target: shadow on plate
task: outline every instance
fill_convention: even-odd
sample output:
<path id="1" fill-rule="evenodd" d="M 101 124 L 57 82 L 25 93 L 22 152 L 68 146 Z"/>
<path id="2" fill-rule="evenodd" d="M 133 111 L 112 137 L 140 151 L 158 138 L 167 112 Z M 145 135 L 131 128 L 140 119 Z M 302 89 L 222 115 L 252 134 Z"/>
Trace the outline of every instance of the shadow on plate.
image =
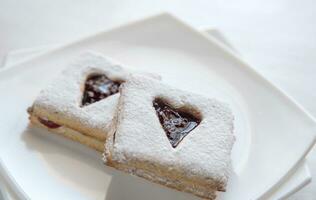
<path id="1" fill-rule="evenodd" d="M 181 200 L 200 200 L 200 199 L 192 195 L 174 190 L 145 180 L 141 178 L 129 175 L 122 172 L 115 171 L 113 174 L 112 180 L 108 188 L 105 200 L 115 200 L 113 199 L 122 200 L 160 200 L 164 199 Z"/>
<path id="2" fill-rule="evenodd" d="M 80 188 L 81 192 L 89 195 L 95 193 L 102 193 L 104 198 L 104 191 L 110 182 L 112 174 L 108 173 L 101 159 L 102 157 L 101 153 L 95 151 L 85 146 L 64 138 L 64 137 L 50 133 L 46 130 L 37 128 L 30 125 L 24 131 L 21 136 L 27 148 L 37 156 L 39 161 L 44 166 L 46 171 L 51 175 L 56 177 L 59 181 L 63 181 L 67 185 L 73 186 L 73 188 Z"/>
<path id="3" fill-rule="evenodd" d="M 67 183 L 75 184 L 76 186 L 88 191 L 92 192 L 97 199 L 103 196 L 101 199 L 108 200 L 140 200 L 144 199 L 159 200 L 163 199 L 184 200 L 188 200 L 199 199 L 192 195 L 174 190 L 145 180 L 141 178 L 129 175 L 111 168 L 104 166 L 104 165 L 101 159 L 102 155 L 99 153 L 85 146 L 69 140 L 57 135 L 49 133 L 48 131 L 31 126 L 28 126 L 21 136 L 27 147 L 30 151 L 34 151 L 34 153 L 39 154 L 50 173 L 62 179 L 59 180 L 67 180 Z M 79 191 L 84 193 L 84 191 Z"/>

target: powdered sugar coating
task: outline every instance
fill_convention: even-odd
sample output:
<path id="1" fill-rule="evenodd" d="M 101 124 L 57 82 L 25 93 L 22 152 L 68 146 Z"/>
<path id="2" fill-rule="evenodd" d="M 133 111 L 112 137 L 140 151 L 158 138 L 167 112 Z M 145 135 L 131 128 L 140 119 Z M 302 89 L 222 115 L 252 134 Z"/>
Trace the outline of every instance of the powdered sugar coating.
<path id="1" fill-rule="evenodd" d="M 131 76 L 123 85 L 121 89 L 117 115 L 113 124 L 112 133 L 106 143 L 104 159 L 108 164 L 115 163 L 128 166 L 132 163 L 141 163 L 140 166 L 146 165 L 150 165 L 149 169 L 155 169 L 149 173 L 156 173 L 156 177 L 150 179 L 156 182 L 155 179 L 161 179 L 162 174 L 166 174 L 165 182 L 170 184 L 170 178 L 167 172 L 180 174 L 178 178 L 196 181 L 198 189 L 199 184 L 208 186 L 210 190 L 225 190 L 228 179 L 231 169 L 231 160 L 230 156 L 232 147 L 234 142 L 233 129 L 233 116 L 231 111 L 227 105 L 214 99 L 210 99 L 190 92 L 185 92 L 163 84 L 157 81 L 140 76 Z M 201 123 L 183 139 L 179 145 L 175 148 L 172 147 L 160 123 L 153 105 L 153 100 L 158 97 L 163 99 L 176 109 L 184 109 L 202 119 Z M 202 197 L 203 191 L 197 189 Z M 145 174 L 139 176 L 146 177 Z"/>
<path id="2" fill-rule="evenodd" d="M 116 81 L 124 82 L 129 73 L 123 69 L 121 65 L 108 58 L 107 58 L 100 54 L 91 52 L 86 52 L 81 55 L 64 70 L 48 87 L 41 91 L 38 97 L 34 102 L 32 110 L 33 114 L 39 116 L 44 116 L 55 122 L 68 126 L 86 134 L 96 137 L 101 140 L 105 139 L 118 101 L 119 94 L 115 94 L 104 99 L 87 106 L 80 107 L 81 103 L 84 84 L 87 77 L 93 74 L 105 74 L 110 79 Z"/>

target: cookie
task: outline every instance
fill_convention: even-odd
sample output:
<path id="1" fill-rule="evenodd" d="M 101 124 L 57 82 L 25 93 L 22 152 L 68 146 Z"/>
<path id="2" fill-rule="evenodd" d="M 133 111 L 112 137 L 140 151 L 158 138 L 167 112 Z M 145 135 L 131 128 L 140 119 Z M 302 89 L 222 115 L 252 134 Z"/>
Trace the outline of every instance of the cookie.
<path id="1" fill-rule="evenodd" d="M 122 65 L 98 53 L 91 52 L 87 52 L 82 54 L 70 64 L 66 64 L 65 70 L 44 89 L 40 93 L 32 105 L 28 110 L 31 123 L 37 126 L 44 127 L 50 131 L 84 144 L 97 150 L 103 152 L 105 140 L 113 117 L 115 112 L 119 96 L 119 87 L 126 79 L 130 73 L 123 69 Z M 161 78 L 158 75 L 148 74 L 146 75 L 157 79 Z"/>
<path id="2" fill-rule="evenodd" d="M 188 192 L 200 197 L 208 199 L 215 199 L 217 191 L 225 191 L 231 170 L 231 152 L 235 139 L 233 133 L 233 115 L 228 105 L 217 100 L 204 97 L 193 93 L 180 90 L 164 84 L 158 81 L 141 76 L 131 76 L 122 85 L 120 89 L 120 97 L 116 114 L 111 125 L 111 129 L 105 144 L 104 160 L 105 164 L 120 170 L 181 191 Z"/>

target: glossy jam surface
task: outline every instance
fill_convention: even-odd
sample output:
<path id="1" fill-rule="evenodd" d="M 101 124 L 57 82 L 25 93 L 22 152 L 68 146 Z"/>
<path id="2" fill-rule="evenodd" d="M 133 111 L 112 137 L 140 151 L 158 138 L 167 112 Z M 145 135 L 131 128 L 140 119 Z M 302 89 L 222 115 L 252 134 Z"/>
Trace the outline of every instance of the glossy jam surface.
<path id="1" fill-rule="evenodd" d="M 46 126 L 47 127 L 51 129 L 55 129 L 60 127 L 62 126 L 58 124 L 48 120 L 49 119 L 43 118 L 38 117 L 39 122 Z"/>
<path id="2" fill-rule="evenodd" d="M 199 125 L 200 121 L 200 120 L 189 113 L 178 110 L 173 108 L 169 105 L 160 99 L 156 99 L 153 103 L 153 105 L 155 109 L 160 122 L 173 148 L 176 148 L 178 145 L 183 139 L 186 136 L 195 128 Z"/>
<path id="3" fill-rule="evenodd" d="M 109 79 L 104 75 L 100 74 L 96 75 L 89 76 L 85 83 L 85 87 L 82 100 L 82 106 L 86 106 L 90 104 L 94 103 L 110 96 L 119 92 L 119 89 L 120 83 Z"/>

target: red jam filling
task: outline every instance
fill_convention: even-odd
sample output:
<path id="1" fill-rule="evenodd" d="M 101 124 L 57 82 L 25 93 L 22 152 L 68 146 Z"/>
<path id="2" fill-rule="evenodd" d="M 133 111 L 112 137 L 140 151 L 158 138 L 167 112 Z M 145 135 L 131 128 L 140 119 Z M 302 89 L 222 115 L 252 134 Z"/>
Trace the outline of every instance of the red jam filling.
<path id="1" fill-rule="evenodd" d="M 51 129 L 55 129 L 60 127 L 62 126 L 58 124 L 51 121 L 46 118 L 42 118 L 38 117 L 39 122 L 46 126 L 47 127 Z"/>
<path id="2" fill-rule="evenodd" d="M 114 81 L 111 80 L 104 75 L 100 74 L 96 75 L 89 76 L 85 83 L 85 87 L 82 100 L 82 106 L 86 106 L 90 104 L 94 103 L 110 96 L 119 92 L 119 90 L 120 82 Z"/>
<path id="3" fill-rule="evenodd" d="M 178 145 L 183 139 L 186 136 L 195 128 L 199 125 L 200 121 L 199 119 L 188 113 L 172 108 L 171 106 L 164 102 L 160 99 L 156 99 L 153 103 L 153 105 L 155 109 L 160 122 L 173 148 L 176 148 Z"/>

